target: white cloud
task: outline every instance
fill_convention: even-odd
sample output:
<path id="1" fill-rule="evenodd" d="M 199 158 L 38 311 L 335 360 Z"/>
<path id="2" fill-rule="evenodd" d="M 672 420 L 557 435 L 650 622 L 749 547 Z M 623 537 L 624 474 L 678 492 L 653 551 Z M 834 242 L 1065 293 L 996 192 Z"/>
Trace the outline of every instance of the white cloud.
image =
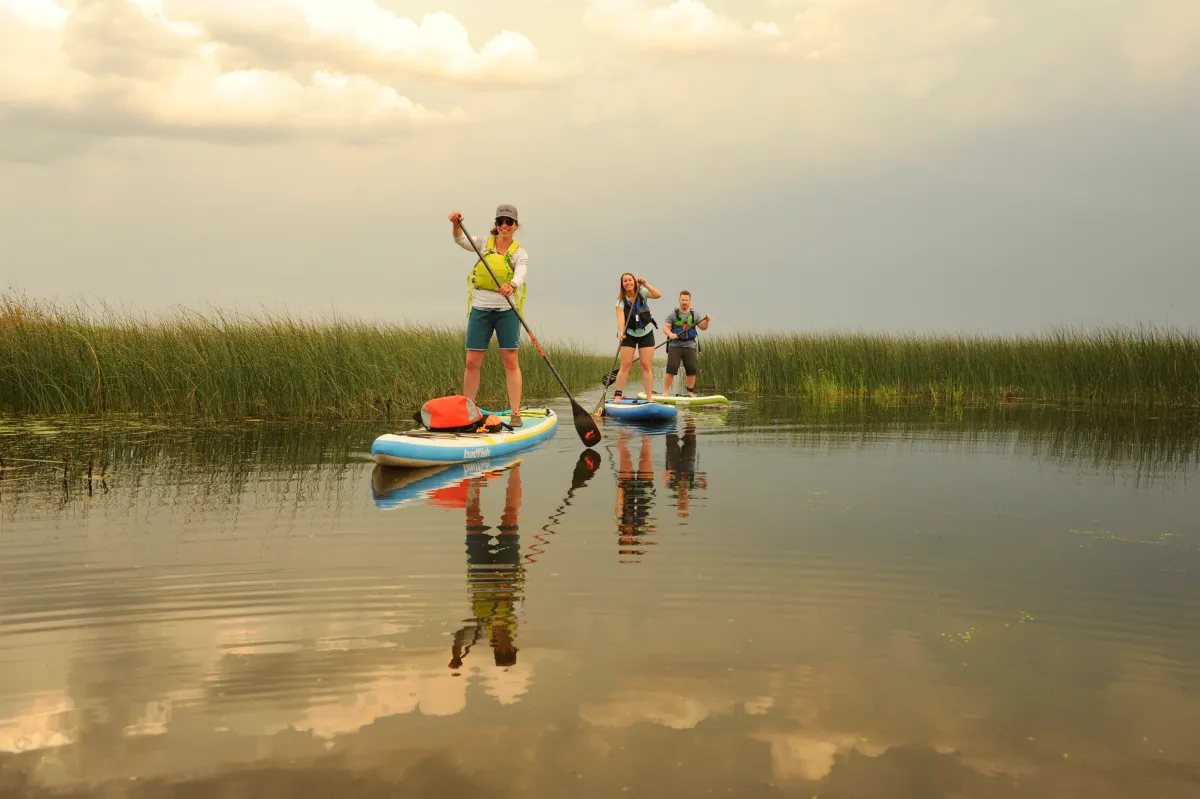
<path id="1" fill-rule="evenodd" d="M 717 15 L 700 0 L 676 0 L 668 5 L 651 5 L 639 0 L 594 0 L 584 12 L 584 23 L 591 30 L 626 40 L 646 48 L 686 51 L 732 49 L 777 44 L 782 36 L 776 24 L 758 21 L 748 25 Z"/>
<path id="2" fill-rule="evenodd" d="M 4 13 L 22 24 L 39 29 L 54 29 L 60 27 L 64 22 L 69 13 L 49 0 L 0 0 L 0 13 Z"/>
<path id="3" fill-rule="evenodd" d="M 20 147 L 19 138 L 39 139 L 43 130 L 58 135 L 164 135 L 226 140 L 249 137 L 328 136 L 356 140 L 376 139 L 411 129 L 415 125 L 464 119 L 462 110 L 433 111 L 400 94 L 390 83 L 399 74 L 416 74 L 458 81 L 483 80 L 498 72 L 506 84 L 539 78 L 537 52 L 525 36 L 503 30 L 477 50 L 471 46 L 467 29 L 449 13 L 428 14 L 418 23 L 382 9 L 371 0 L 264 0 L 251 3 L 229 0 L 184 0 L 164 5 L 163 0 L 46 0 L 0 0 L 0 117 L 8 131 L 4 145 Z"/>
<path id="4" fill-rule="evenodd" d="M 534 83 L 550 76 L 539 62 L 537 50 L 526 36 L 510 30 L 500 31 L 476 50 L 470 41 L 469 30 L 452 14 L 441 12 L 426 14 L 419 21 L 399 16 L 369 0 L 266 0 L 257 3 L 240 0 L 179 0 L 180 16 L 202 25 L 215 40 L 277 61 L 286 66 L 318 62 L 331 69 L 358 69 L 377 75 L 403 74 L 459 82 L 489 82 L 500 79 L 507 83 Z"/>

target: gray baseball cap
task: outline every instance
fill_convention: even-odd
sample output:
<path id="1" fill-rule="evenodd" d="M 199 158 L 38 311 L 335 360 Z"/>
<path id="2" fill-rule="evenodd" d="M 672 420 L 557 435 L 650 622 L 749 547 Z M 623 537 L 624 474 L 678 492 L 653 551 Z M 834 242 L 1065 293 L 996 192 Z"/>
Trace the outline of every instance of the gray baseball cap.
<path id="1" fill-rule="evenodd" d="M 510 217 L 515 221 L 519 221 L 518 217 L 517 210 L 512 204 L 501 204 L 496 208 L 495 218 Z"/>

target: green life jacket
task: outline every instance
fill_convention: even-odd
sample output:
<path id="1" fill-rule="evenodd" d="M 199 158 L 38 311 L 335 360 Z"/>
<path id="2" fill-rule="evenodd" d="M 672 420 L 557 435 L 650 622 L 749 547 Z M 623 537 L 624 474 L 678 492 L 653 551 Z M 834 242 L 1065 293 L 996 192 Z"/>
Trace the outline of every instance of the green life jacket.
<path id="1" fill-rule="evenodd" d="M 671 323 L 671 329 L 681 341 L 690 341 L 697 338 L 698 332 L 695 321 L 695 314 L 694 310 L 690 310 L 685 314 L 676 308 L 673 315 Z"/>
<path id="2" fill-rule="evenodd" d="M 475 289 L 498 291 L 500 286 L 511 281 L 515 274 L 515 268 L 512 264 L 512 259 L 520 246 L 519 242 L 514 239 L 505 253 L 498 253 L 495 248 L 495 236 L 489 236 L 483 255 L 483 261 L 477 261 L 473 269 L 468 275 L 467 280 L 469 288 L 468 295 L 468 315 L 472 304 Z M 522 309 L 526 294 L 526 285 L 524 281 L 512 297 L 519 313 Z M 495 280 L 488 270 L 489 265 L 497 278 Z"/>

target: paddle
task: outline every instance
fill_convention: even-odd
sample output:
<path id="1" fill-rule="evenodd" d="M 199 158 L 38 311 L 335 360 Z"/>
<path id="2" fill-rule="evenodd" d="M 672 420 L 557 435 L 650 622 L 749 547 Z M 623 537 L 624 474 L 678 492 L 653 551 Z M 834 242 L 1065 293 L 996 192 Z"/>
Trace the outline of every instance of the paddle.
<path id="1" fill-rule="evenodd" d="M 510 297 L 505 297 L 539 354 L 545 362 L 566 394 L 572 407 L 574 426 L 584 445 L 591 447 L 600 442 L 601 434 L 593 417 L 574 399 L 566 385 Z M 463 225 L 460 217 L 458 225 L 497 285 L 502 285 Z"/>
<path id="2" fill-rule="evenodd" d="M 571 503 L 576 491 L 581 490 L 595 474 L 601 463 L 602 459 L 596 451 L 589 448 L 580 453 L 572 475 L 571 486 L 563 502 L 550 516 L 546 524 L 541 527 L 542 531 L 548 535 L 556 534 L 552 527 L 557 525 Z M 534 534 L 535 543 L 530 545 L 526 560 L 530 564 L 536 562 L 536 556 L 544 554 L 544 545 L 548 545 L 549 540 L 541 535 Z"/>

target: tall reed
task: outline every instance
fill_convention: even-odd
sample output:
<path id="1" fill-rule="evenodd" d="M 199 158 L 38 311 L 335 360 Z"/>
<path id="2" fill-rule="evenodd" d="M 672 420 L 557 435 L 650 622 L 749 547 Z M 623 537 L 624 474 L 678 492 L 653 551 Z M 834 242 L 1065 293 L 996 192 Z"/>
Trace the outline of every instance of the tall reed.
<path id="1" fill-rule="evenodd" d="M 1200 405 L 1200 334 L 1140 327 L 1081 330 L 1062 328 L 1041 336 L 938 336 L 847 334 L 737 334 L 705 338 L 701 358 L 700 386 L 724 391 L 804 396 L 819 400 L 870 398 L 877 400 L 924 398 L 937 402 L 959 402 L 1019 400 L 1121 405 Z"/>
<path id="2" fill-rule="evenodd" d="M 97 314 L 86 308 L 32 303 L 11 295 L 0 295 L 0 410 L 22 413 L 61 414 L 128 412 L 190 418 L 295 417 L 359 418 L 410 415 L 424 399 L 461 389 L 464 356 L 463 329 L 435 326 L 376 324 L 337 318 L 306 320 L 287 315 L 244 315 L 218 311 L 205 315 L 186 309 L 156 320 L 105 309 Z M 571 344 L 544 347 L 563 378 L 572 389 L 596 384 L 608 367 L 607 361 Z M 562 392 L 532 347 L 522 346 L 520 354 L 526 401 L 546 400 Z M 503 370 L 494 344 L 486 359 L 479 402 L 488 407 L 506 407 Z"/>

